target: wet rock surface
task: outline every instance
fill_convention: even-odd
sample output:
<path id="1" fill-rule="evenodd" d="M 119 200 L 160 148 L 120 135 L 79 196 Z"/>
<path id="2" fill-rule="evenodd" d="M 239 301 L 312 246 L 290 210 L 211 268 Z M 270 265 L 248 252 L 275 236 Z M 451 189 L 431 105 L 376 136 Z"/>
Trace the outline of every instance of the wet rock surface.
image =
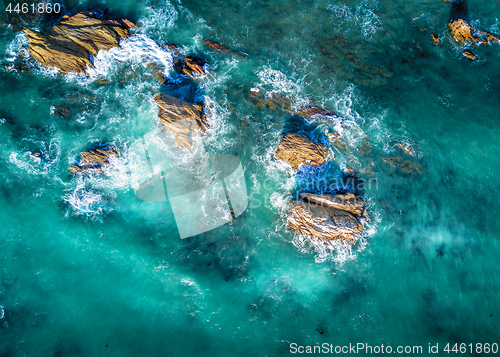
<path id="1" fill-rule="evenodd" d="M 332 195 L 326 194 L 322 195 L 306 193 L 302 193 L 298 196 L 305 201 L 311 203 L 327 207 L 329 207 L 345 211 L 350 213 L 357 217 L 363 216 L 364 208 L 364 200 L 358 196 L 358 197 L 351 193 Z"/>
<path id="2" fill-rule="evenodd" d="M 311 140 L 305 135 L 288 133 L 283 138 L 278 147 L 275 157 L 291 165 L 294 170 L 297 170 L 301 164 L 307 164 L 317 166 L 322 165 L 327 154 L 327 150 L 326 146 L 317 143 Z"/>
<path id="3" fill-rule="evenodd" d="M 79 173 L 88 172 L 97 172 L 104 173 L 102 168 L 110 165 L 109 159 L 112 157 L 119 157 L 118 151 L 114 148 L 110 147 L 105 149 L 96 149 L 84 152 L 81 153 L 81 159 L 77 164 L 73 165 L 69 168 L 69 171 L 75 174 Z"/>
<path id="4" fill-rule="evenodd" d="M 190 150 L 192 146 L 192 141 L 190 137 L 196 132 L 205 133 L 209 126 L 205 118 L 202 105 L 191 104 L 183 100 L 166 94 L 160 93 L 155 97 L 155 101 L 159 108 L 159 112 L 158 116 L 160 120 L 164 125 L 167 131 L 175 134 L 176 136 L 175 142 L 178 147 L 184 150 Z"/>
<path id="5" fill-rule="evenodd" d="M 363 230 L 363 226 L 355 215 L 348 211 L 324 204 L 317 204 L 312 202 L 296 201 L 290 201 L 291 211 L 288 217 L 288 221 L 291 228 L 301 233 L 320 239 L 328 241 L 335 240 L 342 240 L 349 243 L 355 243 L 357 239 L 355 235 Z M 313 198 L 317 202 L 331 202 L 337 205 L 343 198 L 329 195 L 325 198 L 318 195 L 305 196 L 309 199 Z"/>
<path id="6" fill-rule="evenodd" d="M 30 45 L 29 50 L 30 55 L 38 62 L 47 67 L 57 67 L 61 72 L 66 73 L 72 72 L 79 73 L 85 73 L 87 68 L 93 68 L 91 56 L 96 56 L 99 50 L 108 50 L 114 47 L 118 47 L 120 39 L 126 38 L 130 36 L 129 29 L 135 26 L 132 22 L 125 20 L 118 21 L 112 20 L 101 20 L 97 18 L 91 13 L 80 13 L 73 16 L 64 16 L 56 26 L 41 32 L 36 32 L 28 29 L 24 29 Z"/>

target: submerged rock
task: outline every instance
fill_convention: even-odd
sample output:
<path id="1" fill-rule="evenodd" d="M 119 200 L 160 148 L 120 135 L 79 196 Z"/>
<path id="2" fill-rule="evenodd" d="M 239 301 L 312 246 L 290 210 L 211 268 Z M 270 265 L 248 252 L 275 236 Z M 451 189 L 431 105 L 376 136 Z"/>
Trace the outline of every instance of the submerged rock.
<path id="1" fill-rule="evenodd" d="M 421 165 L 416 163 L 409 160 L 404 160 L 403 161 L 401 157 L 389 157 L 381 159 L 386 163 L 389 164 L 393 169 L 396 168 L 402 172 L 408 174 L 414 175 L 418 175 L 425 174 L 423 170 Z"/>
<path id="2" fill-rule="evenodd" d="M 230 55 L 235 56 L 241 58 L 246 58 L 242 55 L 234 52 L 228 48 L 218 43 L 208 40 L 203 40 L 203 43 L 210 48 L 215 51 L 222 54 Z"/>
<path id="3" fill-rule="evenodd" d="M 327 194 L 321 195 L 305 193 L 302 193 L 298 196 L 305 201 L 322 206 L 329 207 L 345 211 L 350 213 L 357 217 L 363 216 L 364 211 L 364 200 L 360 197 L 358 197 L 351 193 L 343 194 L 331 195 Z"/>
<path id="4" fill-rule="evenodd" d="M 361 232 L 363 227 L 359 221 L 352 213 L 326 205 L 321 205 L 309 202 L 297 201 L 291 201 L 291 211 L 288 220 L 291 228 L 297 230 L 299 233 L 308 235 L 320 239 L 328 241 L 335 240 L 342 240 L 351 243 L 356 243 L 356 238 L 355 234 Z"/>
<path id="5" fill-rule="evenodd" d="M 479 42 L 486 44 L 495 41 L 499 41 L 498 37 L 488 32 L 481 30 L 479 30 L 469 25 L 466 20 L 460 19 L 455 20 L 451 19 L 448 24 L 452 35 L 457 42 L 461 44 L 465 43 L 466 41 Z"/>
<path id="6" fill-rule="evenodd" d="M 72 165 L 69 169 L 70 172 L 75 173 L 81 173 L 87 171 L 91 171 L 103 173 L 102 168 L 110 165 L 109 158 L 113 156 L 118 157 L 119 155 L 116 149 L 112 148 L 106 149 L 96 149 L 84 152 L 81 153 L 81 158 L 78 164 Z"/>
<path id="7" fill-rule="evenodd" d="M 302 164 L 306 164 L 318 166 L 324 163 L 327 154 L 327 150 L 326 146 L 316 143 L 304 135 L 287 133 L 283 138 L 278 147 L 275 157 L 291 165 L 294 171 Z"/>
<path id="8" fill-rule="evenodd" d="M 196 132 L 205 133 L 209 126 L 204 115 L 203 106 L 192 104 L 178 98 L 166 94 L 160 93 L 155 97 L 155 101 L 160 110 L 158 116 L 160 120 L 164 125 L 166 130 L 176 135 L 175 141 L 177 146 L 184 150 L 190 150 L 192 146 L 192 140 L 189 138 Z"/>
<path id="9" fill-rule="evenodd" d="M 61 72 L 66 73 L 72 72 L 81 73 L 85 73 L 86 68 L 93 68 L 91 56 L 96 56 L 99 50 L 108 50 L 114 47 L 118 47 L 121 38 L 125 38 L 130 36 L 129 29 L 135 26 L 131 21 L 123 20 L 120 22 L 112 20 L 103 20 L 97 19 L 92 13 L 80 13 L 73 16 L 64 16 L 56 26 L 42 32 L 36 32 L 25 28 L 24 31 L 30 44 L 29 49 L 30 55 L 38 62 L 47 67 L 57 67 Z"/>

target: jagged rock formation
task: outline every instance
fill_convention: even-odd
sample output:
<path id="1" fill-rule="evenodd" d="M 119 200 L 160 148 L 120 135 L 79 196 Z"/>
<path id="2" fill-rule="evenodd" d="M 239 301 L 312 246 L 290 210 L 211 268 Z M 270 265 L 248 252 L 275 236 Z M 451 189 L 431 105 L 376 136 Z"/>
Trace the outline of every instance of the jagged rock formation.
<path id="1" fill-rule="evenodd" d="M 95 56 L 99 50 L 108 50 L 114 47 L 118 47 L 121 38 L 125 38 L 130 36 L 129 29 L 135 26 L 133 23 L 127 20 L 116 21 L 112 20 L 103 20 L 97 19 L 92 13 L 80 13 L 73 16 L 64 16 L 56 26 L 41 32 L 36 32 L 25 28 L 24 31 L 30 44 L 29 51 L 30 55 L 38 62 L 47 67 L 57 67 L 61 72 L 66 73 L 72 72 L 79 73 L 85 73 L 86 68 L 93 68 L 93 64 L 91 60 L 91 55 Z"/>
<path id="2" fill-rule="evenodd" d="M 287 133 L 283 138 L 278 147 L 275 157 L 291 165 L 294 171 L 298 169 L 299 165 L 304 164 L 319 166 L 324 162 L 327 154 L 327 150 L 326 146 L 314 142 L 304 135 Z"/>
<path id="3" fill-rule="evenodd" d="M 189 138 L 196 132 L 205 133 L 209 126 L 207 122 L 204 114 L 202 105 L 198 105 L 192 104 L 178 98 L 165 94 L 160 93 L 155 97 L 155 101 L 159 108 L 159 119 L 164 125 L 167 131 L 174 133 L 176 136 L 175 141 L 177 146 L 184 150 L 190 150 L 192 146 L 192 140 Z"/>
<path id="4" fill-rule="evenodd" d="M 103 173 L 103 167 L 110 165 L 109 158 L 113 156 L 118 157 L 119 155 L 117 150 L 113 148 L 109 148 L 107 149 L 96 149 L 84 152 L 81 153 L 81 159 L 77 164 L 73 165 L 69 168 L 69 171 L 75 174 L 85 172 L 98 172 Z"/>
<path id="5" fill-rule="evenodd" d="M 291 228 L 297 230 L 299 233 L 308 235 L 318 239 L 329 241 L 334 240 L 342 240 L 349 243 L 356 243 L 356 238 L 355 234 L 359 233 L 364 229 L 358 218 L 364 213 L 363 206 L 363 200 L 351 194 L 343 195 L 323 195 L 301 194 L 300 197 L 308 201 L 291 201 L 291 211 L 288 220 Z"/>

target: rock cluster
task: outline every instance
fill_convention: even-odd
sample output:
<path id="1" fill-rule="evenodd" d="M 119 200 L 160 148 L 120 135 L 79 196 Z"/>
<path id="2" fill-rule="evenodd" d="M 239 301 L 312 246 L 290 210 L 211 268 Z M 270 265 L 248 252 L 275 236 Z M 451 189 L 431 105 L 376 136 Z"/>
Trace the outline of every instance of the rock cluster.
<path id="1" fill-rule="evenodd" d="M 301 164 L 306 164 L 318 166 L 324 163 L 327 152 L 326 146 L 317 143 L 311 140 L 305 135 L 288 133 L 283 138 L 278 147 L 275 157 L 287 163 L 292 166 L 293 170 L 297 170 Z"/>
<path id="2" fill-rule="evenodd" d="M 341 240 L 350 243 L 356 243 L 356 238 L 355 234 L 360 233 L 363 229 L 360 219 L 364 212 L 364 203 L 362 199 L 352 194 L 336 195 L 323 195 L 301 194 L 300 197 L 305 201 L 291 201 L 291 211 L 288 217 L 290 227 L 296 230 L 300 233 L 308 235 L 314 238 L 328 241 L 335 240 Z"/>
<path id="3" fill-rule="evenodd" d="M 91 57 L 97 55 L 98 50 L 108 50 L 119 45 L 120 39 L 130 36 L 129 29 L 136 25 L 127 20 L 123 20 L 120 22 L 112 20 L 103 20 L 97 19 L 92 13 L 80 13 L 73 16 L 64 16 L 56 26 L 42 32 L 36 32 L 25 28 L 24 31 L 30 44 L 29 49 L 30 55 L 38 62 L 47 67 L 55 67 L 59 68 L 61 72 L 66 73 L 72 72 L 79 73 L 85 73 L 87 68 L 93 68 Z"/>
<path id="4" fill-rule="evenodd" d="M 175 142 L 178 147 L 184 150 L 190 150 L 192 146 L 192 141 L 190 137 L 196 132 L 205 133 L 209 126 L 204 115 L 203 106 L 201 105 L 192 104 L 180 99 L 166 94 L 160 93 L 155 97 L 155 101 L 159 108 L 159 112 L 158 116 L 160 120 L 164 125 L 166 130 L 176 135 Z"/>
<path id="5" fill-rule="evenodd" d="M 116 149 L 112 148 L 108 148 L 106 149 L 96 149 L 84 152 L 81 153 L 81 157 L 80 161 L 76 164 L 72 165 L 68 170 L 73 173 L 94 172 L 104 173 L 102 168 L 110 165 L 109 160 L 110 157 L 118 157 L 119 155 Z"/>

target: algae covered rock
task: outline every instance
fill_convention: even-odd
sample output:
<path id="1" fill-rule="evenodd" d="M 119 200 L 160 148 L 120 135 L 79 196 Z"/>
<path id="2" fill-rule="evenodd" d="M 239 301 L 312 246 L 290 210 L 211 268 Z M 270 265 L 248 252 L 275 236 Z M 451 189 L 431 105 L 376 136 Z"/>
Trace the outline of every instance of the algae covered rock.
<path id="1" fill-rule="evenodd" d="M 190 150 L 192 146 L 192 140 L 189 138 L 196 132 L 205 133 L 209 126 L 205 119 L 203 108 L 201 105 L 192 104 L 178 98 L 166 94 L 160 93 L 155 97 L 155 101 L 159 108 L 159 112 L 158 116 L 160 120 L 164 125 L 167 131 L 175 134 L 176 136 L 175 142 L 178 147 L 184 150 Z"/>
<path id="2" fill-rule="evenodd" d="M 134 27 L 134 24 L 127 20 L 118 21 L 110 20 L 100 20 L 90 13 L 80 13 L 73 16 L 64 16 L 56 26 L 41 32 L 36 32 L 28 29 L 24 29 L 30 45 L 29 50 L 30 55 L 38 62 L 47 67 L 57 67 L 61 72 L 66 73 L 72 72 L 79 73 L 85 73 L 86 68 L 93 68 L 91 57 L 96 55 L 99 50 L 108 50 L 114 47 L 118 47 L 120 39 L 125 38 L 130 36 L 129 28 Z"/>
<path id="3" fill-rule="evenodd" d="M 317 143 L 311 140 L 305 135 L 288 133 L 283 138 L 278 147 L 275 157 L 291 165 L 293 170 L 297 170 L 300 164 L 308 164 L 318 166 L 324 163 L 327 154 L 327 150 L 326 146 Z"/>

